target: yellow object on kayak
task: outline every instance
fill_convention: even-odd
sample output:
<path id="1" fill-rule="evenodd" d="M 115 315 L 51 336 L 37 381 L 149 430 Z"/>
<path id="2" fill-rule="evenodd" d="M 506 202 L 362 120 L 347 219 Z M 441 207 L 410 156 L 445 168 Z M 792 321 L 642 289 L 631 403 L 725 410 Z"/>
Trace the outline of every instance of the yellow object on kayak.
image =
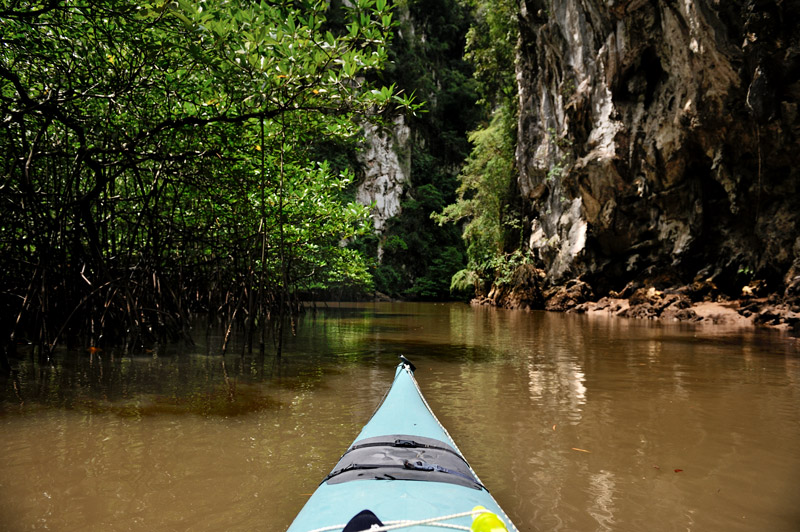
<path id="1" fill-rule="evenodd" d="M 472 511 L 486 510 L 482 513 L 474 515 L 471 527 L 472 532 L 509 532 L 502 520 L 495 514 L 487 510 L 482 506 L 475 506 Z"/>

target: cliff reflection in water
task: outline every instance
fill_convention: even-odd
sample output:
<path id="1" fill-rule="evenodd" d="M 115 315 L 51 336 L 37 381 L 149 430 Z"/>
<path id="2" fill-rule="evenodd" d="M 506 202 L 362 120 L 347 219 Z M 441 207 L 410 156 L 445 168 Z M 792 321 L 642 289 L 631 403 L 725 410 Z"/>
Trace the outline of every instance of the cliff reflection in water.
<path id="1" fill-rule="evenodd" d="M 132 358 L 111 352 L 66 354 L 44 366 L 29 358 L 18 361 L 16 377 L 2 381 L 0 404 L 0 528 L 12 531 L 34 528 L 97 530 L 283 530 L 372 413 L 390 384 L 397 355 L 403 353 L 418 365 L 417 377 L 426 398 L 495 497 L 523 530 L 797 530 L 800 519 L 799 459 L 796 450 L 800 440 L 800 368 L 796 341 L 773 333 L 691 328 L 639 321 L 592 319 L 583 316 L 508 311 L 455 304 L 342 304 L 305 315 L 295 337 L 287 339 L 282 360 L 249 352 L 242 338 L 235 337 L 225 358 L 215 353 L 220 338 L 198 335 L 196 347 L 172 347 Z"/>

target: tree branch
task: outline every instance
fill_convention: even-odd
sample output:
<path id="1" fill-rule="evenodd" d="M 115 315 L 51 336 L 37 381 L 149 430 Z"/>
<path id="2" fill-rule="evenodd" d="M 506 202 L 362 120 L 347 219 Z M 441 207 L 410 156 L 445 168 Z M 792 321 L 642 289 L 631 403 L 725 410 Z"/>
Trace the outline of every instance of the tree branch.
<path id="1" fill-rule="evenodd" d="M 31 11 L 22 11 L 6 10 L 0 11 L 0 18 L 4 18 L 27 19 L 34 18 L 54 10 L 58 7 L 62 0 L 51 0 L 48 4 L 40 9 Z"/>

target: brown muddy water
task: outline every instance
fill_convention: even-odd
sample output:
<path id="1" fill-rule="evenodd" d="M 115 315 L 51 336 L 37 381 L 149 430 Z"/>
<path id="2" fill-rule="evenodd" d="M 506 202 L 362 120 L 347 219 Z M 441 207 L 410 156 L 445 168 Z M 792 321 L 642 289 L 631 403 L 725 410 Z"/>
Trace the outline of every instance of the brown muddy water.
<path id="1" fill-rule="evenodd" d="M 13 378 L 0 380 L 0 531 L 283 531 L 370 416 L 388 387 L 399 353 L 418 364 L 417 379 L 429 402 L 489 489 L 522 531 L 800 531 L 800 348 L 797 340 L 778 333 L 471 307 L 459 304 L 337 304 L 302 319 L 297 336 L 288 340 L 283 359 L 248 353 L 240 343 L 219 357 L 220 338 L 199 333 L 194 347 L 175 346 L 132 357 L 111 352 L 61 354 L 50 365 L 40 365 L 31 356 L 19 362 Z"/>

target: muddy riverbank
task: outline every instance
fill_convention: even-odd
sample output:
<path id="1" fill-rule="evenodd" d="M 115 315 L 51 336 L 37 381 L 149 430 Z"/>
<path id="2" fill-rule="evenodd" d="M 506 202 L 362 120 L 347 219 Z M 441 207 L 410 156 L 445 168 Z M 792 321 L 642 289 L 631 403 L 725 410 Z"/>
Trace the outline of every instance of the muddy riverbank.
<path id="1" fill-rule="evenodd" d="M 786 330 L 794 336 L 800 336 L 800 277 L 795 278 L 782 293 L 767 293 L 758 282 L 742 288 L 741 297 L 733 297 L 719 291 L 712 282 L 706 281 L 675 287 L 661 287 L 654 283 L 631 283 L 619 292 L 612 291 L 599 297 L 588 283 L 576 279 L 559 286 L 544 287 L 544 272 L 531 267 L 522 266 L 507 285 L 492 285 L 490 290 L 472 300 L 472 304 L 477 306 L 486 305 L 512 309 L 541 310 L 614 316 L 628 318 L 715 324 L 742 327 L 766 327 Z"/>

